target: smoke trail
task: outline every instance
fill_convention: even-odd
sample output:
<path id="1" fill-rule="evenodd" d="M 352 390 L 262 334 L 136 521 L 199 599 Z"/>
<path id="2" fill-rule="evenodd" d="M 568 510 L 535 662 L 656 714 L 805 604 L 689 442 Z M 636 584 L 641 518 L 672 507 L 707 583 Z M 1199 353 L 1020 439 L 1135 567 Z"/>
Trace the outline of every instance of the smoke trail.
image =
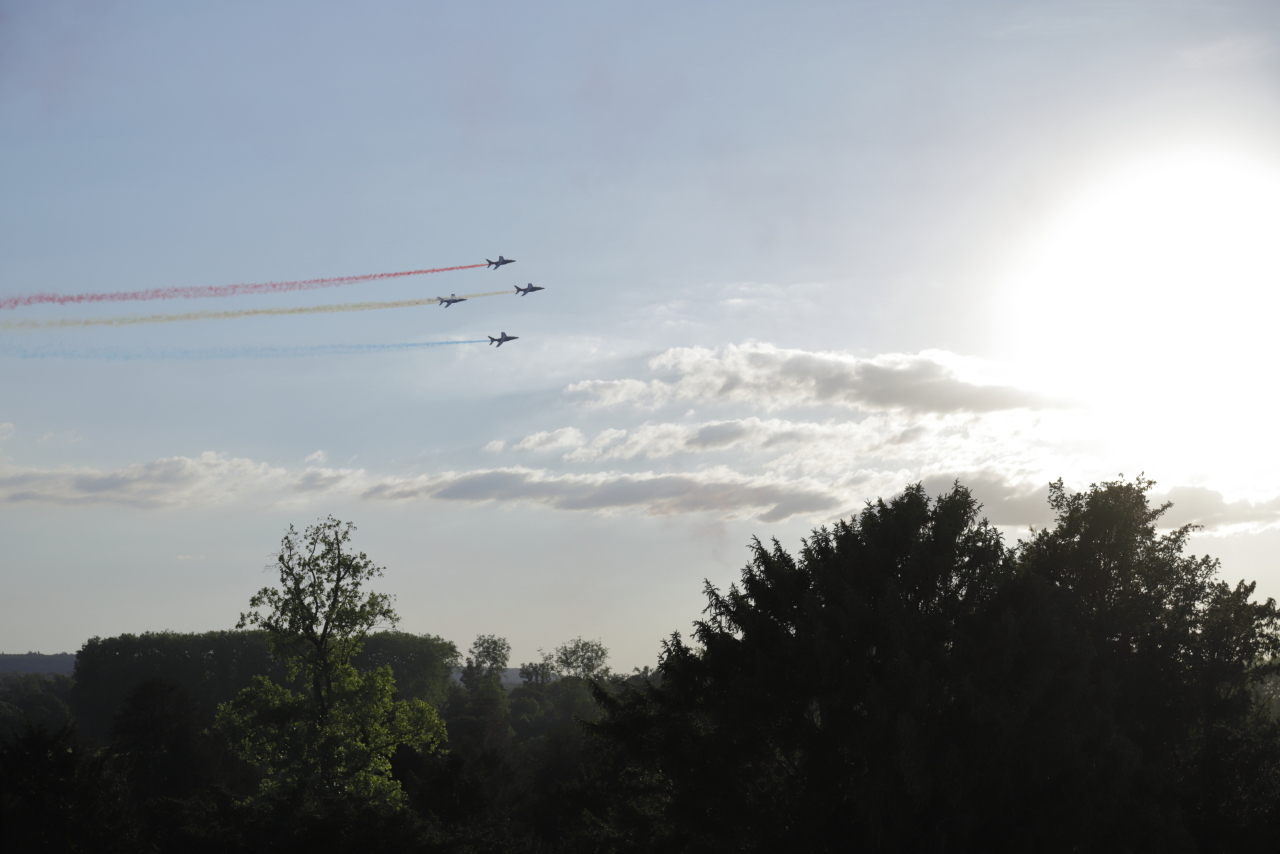
<path id="1" fill-rule="evenodd" d="M 61 350 L 11 348 L 0 348 L 0 355 L 26 359 L 110 360 L 123 361 L 160 360 L 199 361 L 237 359 L 296 358 L 319 356 L 357 355 L 384 352 L 408 351 L 432 347 L 486 343 L 486 339 L 386 344 L 347 344 L 282 347 L 259 347 L 239 348 L 235 347 L 157 350 L 147 349 L 107 349 Z"/>
<path id="2" fill-rule="evenodd" d="M 439 297 L 380 302 L 363 302 L 292 308 L 269 308 L 223 311 L 204 311 L 173 314 L 138 315 L 98 318 L 67 318 L 44 320 L 0 321 L 0 329 L 19 330 L 53 329 L 98 326 L 120 326 L 202 320 L 216 320 L 263 316 L 278 316 L 339 313 L 422 306 L 440 303 Z M 513 294 L 509 289 L 495 292 L 466 294 L 461 298 L 468 299 Z"/>
<path id="3" fill-rule="evenodd" d="M 485 267 L 486 263 L 450 267 L 302 280 L 210 286 L 157 288 L 143 290 L 77 294 L 38 293 L 0 298 L 0 310 L 47 303 L 60 304 L 139 301 L 220 297 L 248 294 L 275 293 L 314 289 L 387 279 Z"/>

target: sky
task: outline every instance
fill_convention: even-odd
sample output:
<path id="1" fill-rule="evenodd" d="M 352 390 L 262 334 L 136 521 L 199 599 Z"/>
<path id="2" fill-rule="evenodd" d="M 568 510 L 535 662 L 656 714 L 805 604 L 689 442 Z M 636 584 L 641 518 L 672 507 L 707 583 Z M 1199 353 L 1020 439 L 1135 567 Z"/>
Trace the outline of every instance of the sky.
<path id="1" fill-rule="evenodd" d="M 404 630 L 442 635 L 465 649 L 478 633 L 507 636 L 515 665 L 576 636 L 603 640 L 616 670 L 654 664 L 665 638 L 700 616 L 704 580 L 722 588 L 739 577 L 752 536 L 795 550 L 806 534 L 920 481 L 935 495 L 960 480 L 1011 544 L 1050 522 L 1048 483 L 1079 489 L 1120 476 L 1150 478 L 1167 525 L 1202 524 L 1191 549 L 1222 558 L 1224 578 L 1256 580 L 1258 596 L 1280 596 L 1280 456 L 1273 451 L 1280 212 L 1280 6 L 1270 2 L 418 3 L 0 2 L 0 651 L 74 651 L 90 636 L 231 628 L 255 591 L 275 579 L 268 566 L 284 532 L 331 514 L 357 525 L 356 545 L 382 566 Z M 15 304 L 28 297 L 305 280 L 478 264 L 502 254 L 517 263 L 284 292 L 145 301 Z M 292 309 L 502 292 L 456 304 L 290 314 Z M 273 314 L 157 321 L 155 315 L 275 310 Z"/>

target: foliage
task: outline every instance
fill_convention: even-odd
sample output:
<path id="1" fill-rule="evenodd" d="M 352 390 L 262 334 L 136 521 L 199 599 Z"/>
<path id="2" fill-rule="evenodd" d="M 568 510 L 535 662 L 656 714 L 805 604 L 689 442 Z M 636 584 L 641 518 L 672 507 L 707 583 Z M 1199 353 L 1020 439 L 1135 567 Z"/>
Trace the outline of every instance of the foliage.
<path id="1" fill-rule="evenodd" d="M 440 741 L 444 729 L 431 706 L 419 700 L 394 701 L 394 676 L 387 666 L 362 675 L 349 665 L 331 666 L 322 705 L 315 698 L 272 683 L 264 677 L 255 677 L 255 684 L 222 708 L 217 723 L 241 757 L 259 766 L 266 773 L 261 792 L 269 797 L 290 797 L 304 792 L 308 800 L 325 801 L 346 798 L 395 805 L 401 801 L 401 788 L 391 777 L 390 757 L 401 744 L 432 749 Z"/>
<path id="2" fill-rule="evenodd" d="M 0 677 L 0 736 L 6 735 L 25 721 L 55 731 L 70 720 L 69 700 L 73 681 L 65 675 L 47 675 L 31 673 L 2 673 Z"/>
<path id="3" fill-rule="evenodd" d="M 218 704 L 249 685 L 254 675 L 268 675 L 280 680 L 287 677 L 283 667 L 272 662 L 261 632 L 218 631 L 196 634 L 160 632 L 89 639 L 77 653 L 70 705 L 81 736 L 90 743 L 107 744 L 113 723 L 133 692 L 146 681 L 161 679 L 186 691 L 197 705 L 203 727 L 211 724 Z"/>
<path id="4" fill-rule="evenodd" d="M 541 661 L 522 664 L 520 670 L 521 677 L 526 686 L 541 685 L 569 676 L 584 680 L 594 680 L 612 678 L 607 666 L 609 652 L 600 640 L 585 640 L 580 636 L 559 646 L 551 653 L 541 652 Z"/>
<path id="5" fill-rule="evenodd" d="M 605 678 L 608 674 L 608 650 L 599 640 L 589 641 L 580 637 L 558 646 L 551 660 L 553 667 L 553 672 L 562 677 L 571 676 L 586 680 Z"/>
<path id="6" fill-rule="evenodd" d="M 375 633 L 366 638 L 363 648 L 352 659 L 353 666 L 362 671 L 389 665 L 395 675 L 398 698 L 423 700 L 435 707 L 442 705 L 446 699 L 454 670 L 459 666 L 459 655 L 456 645 L 437 636 L 388 630 Z"/>
<path id="7" fill-rule="evenodd" d="M 1162 510 L 1146 506 L 1147 482 L 1102 484 L 1074 497 L 1055 485 L 1056 526 L 1009 550 L 962 486 L 932 501 L 919 486 L 809 537 L 798 558 L 756 542 L 741 582 L 723 593 L 708 585 L 706 618 L 696 624 L 694 646 L 673 635 L 660 661 L 661 684 L 596 695 L 608 711 L 594 732 L 627 756 L 606 825 L 610 846 L 657 850 L 987 850 L 1193 849 L 1198 843 L 1238 850 L 1261 843 L 1275 829 L 1280 741 L 1249 688 L 1267 672 L 1258 664 L 1277 644 L 1275 604 L 1250 602 L 1251 586 L 1211 582 L 1216 562 L 1182 556 L 1187 529 L 1159 536 L 1153 526 Z"/>
<path id="8" fill-rule="evenodd" d="M 289 679 L 285 665 L 272 660 L 262 631 L 216 631 L 201 633 L 160 632 L 91 639 L 77 652 L 74 683 L 67 701 L 77 722 L 78 735 L 93 744 L 107 744 L 115 721 L 133 692 L 146 682 L 159 679 L 185 692 L 196 706 L 199 728 L 211 727 L 217 706 L 250 685 L 255 674 L 265 676 L 276 682 L 301 687 Z M 360 672 L 386 665 L 393 667 L 400 698 L 422 699 L 436 706 L 443 704 L 459 656 L 455 645 L 438 637 L 383 630 L 367 637 L 364 646 L 351 661 Z M 55 676 L 52 684 L 71 685 L 70 681 L 58 682 Z M 34 677 L 13 677 L 15 682 Z"/>
<path id="9" fill-rule="evenodd" d="M 70 722 L 54 729 L 28 723 L 0 740 L 0 834 L 6 851 L 55 852 L 83 852 L 87 853 L 136 851 L 138 831 L 128 805 L 128 793 L 123 781 L 102 755 L 82 745 L 75 739 Z"/>
<path id="10" fill-rule="evenodd" d="M 342 798 L 397 807 L 403 802 L 401 786 L 391 777 L 390 757 L 400 745 L 433 750 L 444 737 L 444 728 L 432 707 L 421 700 L 396 700 L 394 676 L 388 665 L 361 674 L 349 663 L 373 628 L 397 623 L 388 595 L 362 590 L 365 582 L 383 574 L 365 555 L 347 549 L 353 526 L 330 517 L 299 534 L 291 527 L 284 538 L 277 560 L 280 588 L 264 588 L 250 600 L 253 611 L 242 615 L 239 626 L 258 625 L 264 630 L 268 649 L 305 688 L 300 692 L 261 676 L 218 711 L 217 726 L 243 758 L 260 766 L 265 774 L 260 790 L 263 797 L 296 801 L 311 807 Z"/>
<path id="11" fill-rule="evenodd" d="M 286 663 L 290 676 L 301 675 L 311 684 L 314 699 L 323 707 L 325 683 L 333 677 L 332 668 L 347 663 L 362 646 L 367 635 L 378 626 L 394 627 L 397 621 L 388 594 L 362 591 L 365 582 L 384 574 L 363 552 L 353 553 L 347 548 L 354 526 L 329 517 L 316 525 L 308 526 L 301 536 L 291 525 L 283 540 L 276 561 L 281 586 L 263 588 L 250 599 L 251 612 L 241 614 L 237 629 L 252 625 L 262 628 L 268 648 L 276 660 Z"/>
<path id="12" fill-rule="evenodd" d="M 479 635 L 470 647 L 460 677 L 462 684 L 469 690 L 473 690 L 486 681 L 500 681 L 509 661 L 511 646 L 507 639 L 492 635 Z"/>
<path id="13" fill-rule="evenodd" d="M 121 760 L 135 798 L 144 801 L 156 798 L 178 798 L 192 796 L 219 780 L 241 784 L 251 777 L 245 768 L 224 752 L 210 734 L 198 703 L 189 692 L 163 677 L 155 677 L 137 685 L 115 717 L 111 732 L 110 754 Z"/>

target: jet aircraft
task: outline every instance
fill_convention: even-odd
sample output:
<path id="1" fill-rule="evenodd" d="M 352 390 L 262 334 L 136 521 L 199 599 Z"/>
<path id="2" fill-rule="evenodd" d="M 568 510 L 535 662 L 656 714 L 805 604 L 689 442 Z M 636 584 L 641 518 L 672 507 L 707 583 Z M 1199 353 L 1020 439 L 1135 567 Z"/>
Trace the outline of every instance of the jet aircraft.
<path id="1" fill-rule="evenodd" d="M 438 302 L 446 308 L 454 303 L 466 301 L 466 298 L 457 298 L 456 294 L 451 294 L 451 298 L 438 297 Z"/>
<path id="2" fill-rule="evenodd" d="M 503 331 L 498 339 L 492 336 L 488 336 L 491 345 L 495 343 L 500 347 L 505 342 L 518 339 L 518 336 L 509 336 Z"/>
<path id="3" fill-rule="evenodd" d="M 496 269 L 503 265 L 507 264 L 514 263 L 516 259 L 506 259 L 500 255 L 498 261 L 491 261 L 487 258 L 486 260 L 489 266 Z"/>
<path id="4" fill-rule="evenodd" d="M 535 286 L 530 282 L 527 287 L 523 289 L 518 286 L 515 286 L 515 290 L 519 295 L 523 296 L 533 292 L 545 289 L 544 287 Z"/>

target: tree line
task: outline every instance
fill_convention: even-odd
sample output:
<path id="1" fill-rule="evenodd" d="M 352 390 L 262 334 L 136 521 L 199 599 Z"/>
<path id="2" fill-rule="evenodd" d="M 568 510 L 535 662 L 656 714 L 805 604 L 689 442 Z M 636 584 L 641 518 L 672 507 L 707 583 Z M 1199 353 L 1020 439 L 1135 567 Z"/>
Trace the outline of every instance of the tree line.
<path id="1" fill-rule="evenodd" d="M 579 638 L 520 666 L 521 686 L 502 687 L 511 647 L 501 636 L 481 635 L 464 654 L 443 638 L 398 632 L 392 602 L 372 587 L 383 570 L 351 545 L 352 526 L 333 519 L 285 535 L 277 561 L 280 582 L 255 594 L 235 631 L 94 638 L 79 651 L 73 678 L 25 676 L 0 683 L 0 802 L 6 851 L 415 851 L 466 852 L 973 851 L 1249 851 L 1270 849 L 1280 830 L 1279 613 L 1274 600 L 1257 601 L 1254 584 L 1225 582 L 1216 559 L 1186 554 L 1191 527 L 1162 531 L 1147 480 L 1104 482 L 1077 494 L 1052 484 L 1053 525 L 1007 545 L 963 485 L 932 498 L 918 485 L 809 536 L 796 554 L 757 540 L 739 582 L 724 590 L 705 584 L 706 609 L 689 638 L 672 632 L 653 671 L 611 674 L 604 645 Z"/>

